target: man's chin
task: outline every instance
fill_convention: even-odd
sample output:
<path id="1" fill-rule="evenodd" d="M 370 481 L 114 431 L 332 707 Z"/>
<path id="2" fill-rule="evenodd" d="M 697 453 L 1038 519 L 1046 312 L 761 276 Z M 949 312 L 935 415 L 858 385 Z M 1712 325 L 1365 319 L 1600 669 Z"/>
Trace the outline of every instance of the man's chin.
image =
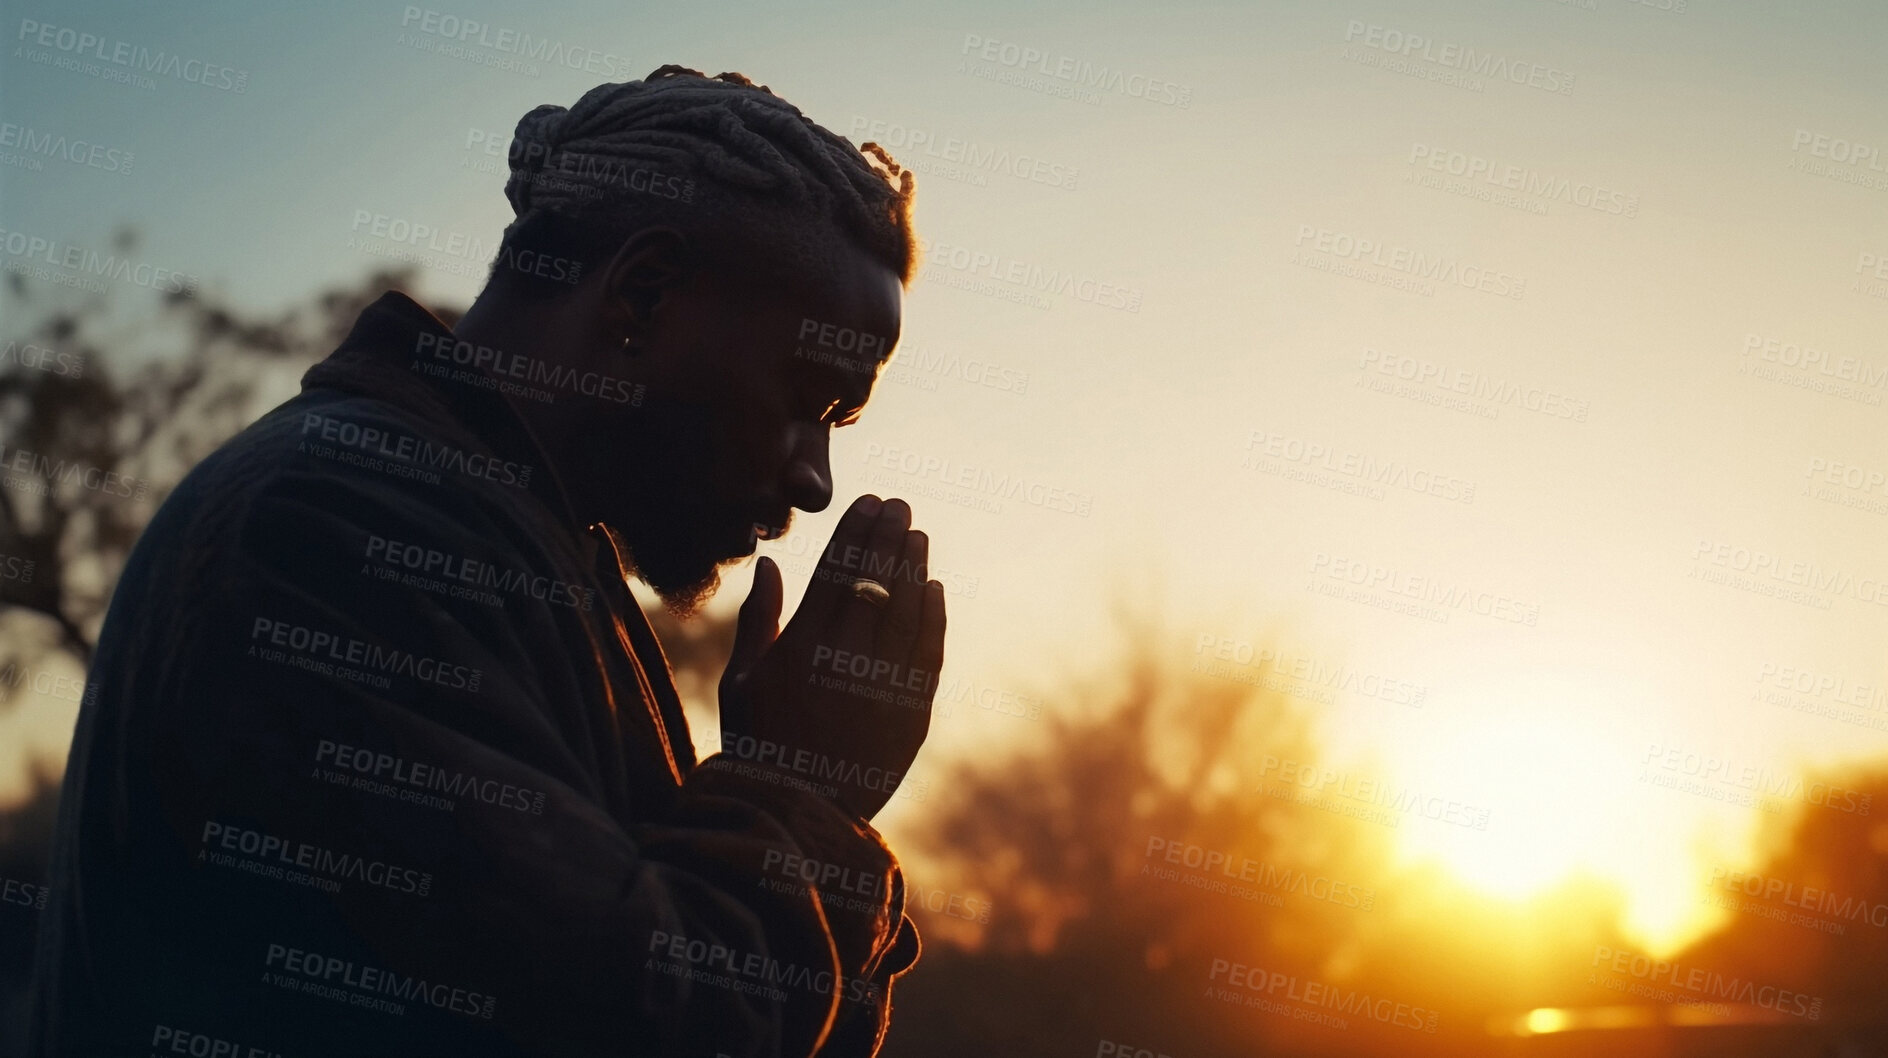
<path id="1" fill-rule="evenodd" d="M 663 583 L 646 580 L 663 603 L 665 609 L 677 619 L 686 620 L 695 617 L 720 588 L 721 568 L 717 566 L 706 576 L 685 584 Z"/>
<path id="2" fill-rule="evenodd" d="M 669 612 L 681 620 L 695 616 L 719 589 L 723 568 L 744 560 L 754 549 L 752 536 L 744 533 L 742 541 L 730 537 L 724 542 L 703 547 L 705 533 L 680 533 L 674 526 L 653 527 L 630 524 L 619 526 L 627 569 L 654 591 Z M 736 546 L 745 541 L 746 548 Z"/>
<path id="3" fill-rule="evenodd" d="M 625 560 L 630 572 L 650 587 L 673 616 L 683 620 L 696 616 L 719 589 L 723 567 L 737 560 L 733 558 L 712 561 L 700 558 L 690 561 L 667 561 L 645 562 L 637 558 L 632 544 L 626 550 Z"/>

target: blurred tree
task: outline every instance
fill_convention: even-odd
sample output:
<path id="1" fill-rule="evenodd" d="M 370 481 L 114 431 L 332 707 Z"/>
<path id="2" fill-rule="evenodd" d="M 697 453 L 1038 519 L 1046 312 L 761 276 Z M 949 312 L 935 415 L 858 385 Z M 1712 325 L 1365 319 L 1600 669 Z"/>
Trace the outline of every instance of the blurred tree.
<path id="1" fill-rule="evenodd" d="M 1498 900 L 1470 890 L 1434 861 L 1399 864 L 1393 827 L 1443 825 L 1402 812 L 1372 819 L 1336 788 L 1299 799 L 1279 781 L 1281 760 L 1321 773 L 1326 761 L 1314 729 L 1333 719 L 1312 688 L 1264 665 L 1211 665 L 1155 625 L 1121 610 L 1119 647 L 1097 653 L 1111 663 L 1058 683 L 1057 697 L 1076 704 L 1046 718 L 1044 737 L 999 759 L 968 758 L 937 784 L 942 800 L 915 845 L 934 878 L 962 893 L 990 893 L 995 906 L 986 926 L 919 911 L 926 957 L 901 987 L 887 1058 L 921 1058 L 968 1053 L 1093 1055 L 1105 1040 L 1180 1058 L 1257 1054 L 1489 1054 L 1489 1019 L 1542 1004 L 1542 995 L 1590 1003 L 1585 971 L 1596 943 L 1632 951 L 1619 925 L 1623 901 L 1616 887 L 1579 876 L 1524 901 Z M 1338 1029 L 1305 1018 L 1331 990 L 1404 1004 L 1434 1016 L 1435 1032 L 1351 1014 Z M 1269 1010 L 1227 1003 L 1209 990 L 1229 984 L 1216 959 L 1287 978 Z M 1364 766 L 1345 764 L 1336 771 L 1374 783 Z"/>
<path id="2" fill-rule="evenodd" d="M 8 459 L 52 468 L 48 474 L 8 470 L 0 488 L 0 555 L 32 563 L 31 577 L 0 579 L 0 670 L 17 680 L 62 654 L 82 670 L 89 662 L 116 577 L 140 530 L 168 492 L 196 462 L 272 404 L 291 394 L 300 373 L 339 343 L 362 308 L 386 290 L 412 281 L 411 268 L 372 274 L 356 285 L 329 291 L 277 315 L 248 315 L 215 296 L 192 291 L 160 294 L 154 310 L 129 309 L 109 292 L 70 300 L 68 287 L 48 287 L 8 273 L 6 320 L 23 324 L 4 338 L 7 353 L 0 371 L 0 440 Z M 135 246 L 136 234 L 121 229 L 114 243 L 119 252 Z"/>
<path id="3" fill-rule="evenodd" d="M 937 784 L 943 799 L 917 850 L 938 862 L 934 878 L 959 893 L 993 893 L 990 921 L 971 935 L 941 914 L 918 912 L 928 942 L 924 960 L 902 985 L 886 1054 L 897 1058 L 968 1053 L 1089 1055 L 1106 1039 L 1170 1055 L 1244 1054 L 1263 1044 L 1275 1050 L 1294 1036 L 1292 1022 L 1205 997 L 1215 959 L 1326 980 L 1348 980 L 1345 945 L 1384 898 L 1377 883 L 1387 844 L 1371 825 L 1261 792 L 1259 774 L 1264 757 L 1315 763 L 1311 706 L 1280 691 L 1180 665 L 1185 648 L 1152 629 L 1129 625 L 1111 671 L 1085 673 L 1063 696 L 1083 705 L 1045 718 L 1045 738 L 1002 759 L 964 761 Z M 1367 1030 L 1343 1034 L 1349 1046 L 1360 1045 Z"/>
<path id="4" fill-rule="evenodd" d="M 1766 835 L 1767 856 L 1754 870 L 1739 872 L 1724 870 L 1710 890 L 1712 901 L 1732 912 L 1725 927 L 1676 957 L 1688 963 L 1823 1000 L 1819 1021 L 1873 1025 L 1883 1032 L 1878 1042 L 1888 1047 L 1888 817 L 1888 770 L 1876 769 L 1811 774 L 1803 779 L 1803 790 L 1836 791 L 1819 805 L 1796 801 L 1796 811 L 1777 818 Z"/>
<path id="5" fill-rule="evenodd" d="M 0 808 L 0 887 L 6 887 L 0 894 L 0 1054 L 18 1054 L 24 1052 L 24 1041 L 15 1037 L 23 1022 L 23 1001 L 32 961 L 43 897 L 40 890 L 45 877 L 57 806 L 59 774 L 45 762 L 35 762 L 31 795 L 13 805 Z"/>

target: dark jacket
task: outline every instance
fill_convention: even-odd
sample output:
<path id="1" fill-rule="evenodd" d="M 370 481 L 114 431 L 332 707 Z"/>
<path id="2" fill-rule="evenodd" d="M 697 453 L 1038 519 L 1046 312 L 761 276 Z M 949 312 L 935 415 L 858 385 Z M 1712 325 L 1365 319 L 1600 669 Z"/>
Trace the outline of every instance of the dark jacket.
<path id="1" fill-rule="evenodd" d="M 890 978 L 918 956 L 897 862 L 873 829 L 779 771 L 716 755 L 698 764 L 664 655 L 627 588 L 617 541 L 604 526 L 581 530 L 529 430 L 487 382 L 428 374 L 415 348 L 449 330 L 405 295 L 390 292 L 364 312 L 344 344 L 303 378 L 303 393 L 269 413 L 197 466 L 157 513 L 128 560 L 103 627 L 64 782 L 30 1029 L 35 1055 L 276 1054 L 297 1058 L 511 1055 L 870 1055 L 888 1018 Z"/>

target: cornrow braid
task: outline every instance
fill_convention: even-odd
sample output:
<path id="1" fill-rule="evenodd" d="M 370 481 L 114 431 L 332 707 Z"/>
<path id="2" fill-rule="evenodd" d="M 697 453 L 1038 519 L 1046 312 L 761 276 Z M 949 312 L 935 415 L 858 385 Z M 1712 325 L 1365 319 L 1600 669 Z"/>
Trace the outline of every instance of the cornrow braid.
<path id="1" fill-rule="evenodd" d="M 592 231 L 580 241 L 599 253 L 639 225 L 665 223 L 766 244 L 775 264 L 789 271 L 818 271 L 830 264 L 841 239 L 848 238 L 890 266 L 908 286 L 916 257 L 911 217 L 915 177 L 876 143 L 854 144 L 808 119 L 799 109 L 737 71 L 712 76 L 670 63 L 639 80 L 596 86 L 569 108 L 541 104 L 516 124 L 505 191 L 517 217 L 504 235 L 507 245 L 531 229 L 569 236 L 576 220 Z"/>

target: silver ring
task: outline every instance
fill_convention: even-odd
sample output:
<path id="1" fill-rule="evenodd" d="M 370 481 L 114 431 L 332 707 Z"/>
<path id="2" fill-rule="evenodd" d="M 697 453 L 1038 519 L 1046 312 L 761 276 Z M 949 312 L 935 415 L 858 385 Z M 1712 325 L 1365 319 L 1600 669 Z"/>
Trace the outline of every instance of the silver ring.
<path id="1" fill-rule="evenodd" d="M 883 584 L 868 578 L 853 578 L 849 587 L 854 596 L 876 607 L 882 607 L 891 597 L 891 593 Z"/>

